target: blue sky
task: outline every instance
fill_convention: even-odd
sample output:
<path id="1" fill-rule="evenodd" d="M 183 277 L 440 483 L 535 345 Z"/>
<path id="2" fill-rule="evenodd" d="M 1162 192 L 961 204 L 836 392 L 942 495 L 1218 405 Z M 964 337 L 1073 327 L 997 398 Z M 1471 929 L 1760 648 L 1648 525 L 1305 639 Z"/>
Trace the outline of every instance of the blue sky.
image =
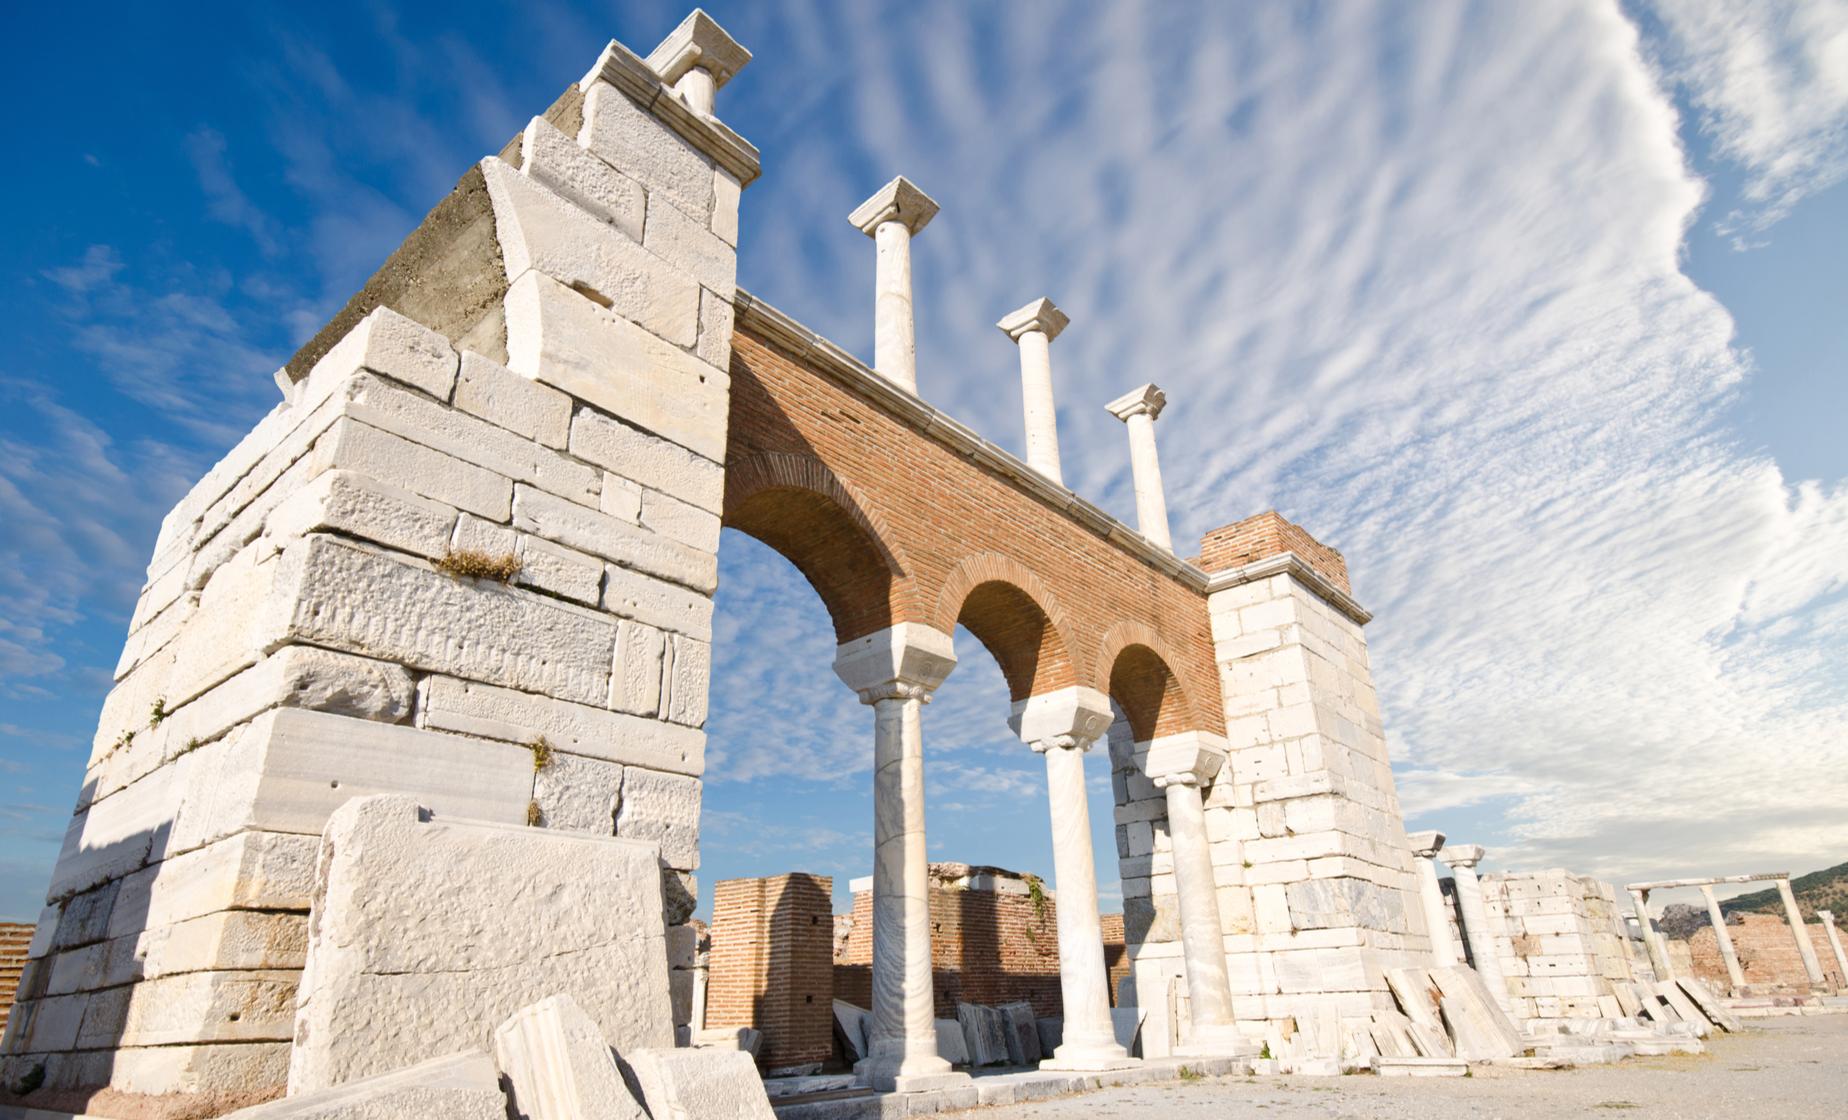
<path id="1" fill-rule="evenodd" d="M 1253 4 L 708 4 L 757 58 L 719 97 L 720 115 L 763 150 L 765 176 L 744 195 L 741 283 L 862 356 L 871 354 L 871 248 L 844 215 L 891 174 L 909 174 L 944 205 L 916 245 L 921 394 L 1009 448 L 1021 446 L 1015 355 L 994 319 L 1043 294 L 1073 316 L 1054 353 L 1067 482 L 1126 519 L 1133 517 L 1122 429 L 1100 405 L 1146 379 L 1169 390 L 1161 445 L 1178 541 L 1273 506 L 1348 554 L 1410 822 L 1489 845 L 1495 866 L 1568 866 L 1617 878 L 1818 867 L 1848 859 L 1848 274 L 1848 2 Z M 35 915 L 160 515 L 275 399 L 269 372 L 330 315 L 476 158 L 496 150 L 616 38 L 644 53 L 685 14 L 677 4 L 246 5 L 27 7 L 10 14 L 0 81 L 18 122 L 0 266 L 0 774 L 0 915 Z M 831 676 L 825 612 L 794 571 L 761 545 L 725 534 L 702 880 L 794 869 L 864 875 L 870 846 L 870 718 Z M 1051 872 L 1039 760 L 1007 734 L 1000 673 L 974 640 L 959 634 L 961 665 L 925 716 L 933 856 Z M 1091 759 L 1101 873 L 1115 898 L 1102 756 Z"/>

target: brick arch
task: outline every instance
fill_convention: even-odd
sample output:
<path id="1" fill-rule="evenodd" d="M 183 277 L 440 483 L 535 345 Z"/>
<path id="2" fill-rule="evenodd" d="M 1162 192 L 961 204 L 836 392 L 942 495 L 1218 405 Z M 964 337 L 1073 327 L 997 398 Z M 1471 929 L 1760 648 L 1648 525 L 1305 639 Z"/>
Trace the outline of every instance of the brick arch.
<path id="1" fill-rule="evenodd" d="M 727 462 L 722 522 L 768 545 L 795 565 L 825 603 L 840 643 L 915 617 L 912 582 L 904 552 L 879 511 L 866 498 L 815 457 L 790 453 L 762 452 Z"/>
<path id="2" fill-rule="evenodd" d="M 1158 736 L 1193 730 L 1210 730 L 1218 733 L 1218 729 L 1205 726 L 1196 710 L 1189 690 L 1170 666 L 1179 664 L 1162 639 L 1151 627 L 1136 621 L 1122 621 L 1113 626 L 1105 635 L 1096 664 L 1096 677 L 1128 720 L 1136 742 L 1146 742 Z"/>
<path id="3" fill-rule="evenodd" d="M 989 552 L 966 557 L 953 568 L 939 590 L 935 616 L 935 627 L 947 633 L 960 623 L 977 637 L 999 664 L 1014 700 L 1078 683 L 1068 615 L 1043 579 L 1018 561 L 999 553 Z"/>

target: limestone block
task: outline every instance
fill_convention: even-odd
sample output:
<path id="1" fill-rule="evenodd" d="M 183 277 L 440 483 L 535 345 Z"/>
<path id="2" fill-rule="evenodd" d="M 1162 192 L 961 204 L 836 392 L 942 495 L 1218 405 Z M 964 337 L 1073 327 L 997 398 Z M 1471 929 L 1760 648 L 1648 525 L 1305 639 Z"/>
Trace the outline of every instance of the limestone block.
<path id="1" fill-rule="evenodd" d="M 709 291 L 701 291 L 700 336 L 696 352 L 701 359 L 715 368 L 729 370 L 732 338 L 735 325 L 735 311 L 733 303 L 721 299 Z"/>
<path id="2" fill-rule="evenodd" d="M 252 1041 L 286 1041 L 292 1036 L 299 974 L 292 970 L 246 972 L 215 971 L 180 974 L 148 980 L 130 987 L 110 990 L 125 997 L 125 1017 L 119 1027 L 97 1032 L 95 1045 L 153 1046 L 194 1043 Z"/>
<path id="3" fill-rule="evenodd" d="M 728 375 L 537 270 L 515 280 L 507 295 L 509 366 L 517 372 L 552 385 L 598 409 L 669 440 L 717 463 L 723 459 L 729 392 Z M 697 323 L 697 288 L 693 288 L 692 321 Z M 694 329 L 687 329 L 687 345 L 694 343 Z"/>
<path id="4" fill-rule="evenodd" d="M 508 478 L 594 508 L 598 503 L 601 472 L 547 446 L 377 378 L 361 375 L 349 386 L 346 416 Z"/>
<path id="5" fill-rule="evenodd" d="M 673 346 L 691 347 L 696 341 L 699 291 L 696 277 L 688 270 L 662 258 L 616 230 L 600 218 L 492 156 L 480 164 L 494 208 L 496 228 L 509 281 L 517 281 L 530 270 L 590 296 L 621 319 Z M 515 361 L 510 366 L 525 374 L 530 368 Z M 509 353 L 514 353 L 510 307 Z"/>
<path id="6" fill-rule="evenodd" d="M 851 1064 L 867 1056 L 869 1045 L 870 1015 L 866 1010 L 837 999 L 832 1002 L 832 1016 L 834 1028 L 834 1036 L 841 1047 L 843 1054 Z"/>
<path id="7" fill-rule="evenodd" d="M 660 771 L 697 776 L 703 772 L 704 733 L 699 730 L 592 706 L 551 699 L 525 692 L 439 676 L 428 680 L 422 716 L 426 727 L 526 744 L 543 735 L 556 750 Z"/>
<path id="8" fill-rule="evenodd" d="M 636 484 L 607 471 L 604 475 L 604 487 L 600 499 L 599 509 L 604 513 L 630 524 L 640 524 L 643 488 Z"/>
<path id="9" fill-rule="evenodd" d="M 716 587 L 716 552 L 696 550 L 659 534 L 540 491 L 519 487 L 516 491 L 513 519 L 515 527 L 563 545 L 606 558 L 620 567 L 632 569 L 709 595 Z"/>
<path id="10" fill-rule="evenodd" d="M 88 992 L 35 999 L 18 1003 L 10 1013 L 5 1037 L 7 1053 L 39 1053 L 65 1051 L 76 1048 L 91 997 Z"/>
<path id="11" fill-rule="evenodd" d="M 736 178 L 722 168 L 714 168 L 714 201 L 711 224 L 712 232 L 729 245 L 737 246 L 739 227 L 738 221 L 741 185 Z"/>
<path id="12" fill-rule="evenodd" d="M 691 1024 L 695 981 L 694 973 L 686 970 L 669 970 L 670 1005 L 675 1028 L 686 1028 Z M 682 1044 L 686 1036 L 676 1030 L 676 1045 Z"/>
<path id="13" fill-rule="evenodd" d="M 662 692 L 666 638 L 662 631 L 625 619 L 619 626 L 609 705 L 614 710 L 650 717 L 659 711 Z"/>
<path id="14" fill-rule="evenodd" d="M 519 540 L 518 553 L 522 562 L 516 581 L 519 585 L 534 587 L 562 597 L 593 606 L 599 603 L 604 566 L 601 560 L 584 553 L 531 536 L 521 536 Z"/>
<path id="15" fill-rule="evenodd" d="M 1455 1044 L 1456 1056 L 1470 1059 L 1491 1059 L 1518 1056 L 1524 1052 L 1524 1045 L 1518 1030 L 1496 1003 L 1475 971 L 1464 965 L 1430 969 L 1430 978 L 1441 994 L 1440 1003 L 1444 1021 Z"/>
<path id="16" fill-rule="evenodd" d="M 174 847 L 185 851 L 246 829 L 319 835 L 331 813 L 351 798 L 379 794 L 412 794 L 443 814 L 523 824 L 533 788 L 531 752 L 515 746 L 295 709 L 277 709 L 258 718 L 239 733 L 186 757 L 198 761 L 185 790 Z"/>
<path id="17" fill-rule="evenodd" d="M 448 400 L 456 378 L 458 358 L 446 337 L 384 306 L 373 310 L 323 356 L 309 372 L 295 409 L 311 408 L 334 391 L 335 387 L 361 370 L 370 370 L 418 389 L 439 400 Z"/>
<path id="18" fill-rule="evenodd" d="M 507 520 L 511 506 L 512 483 L 509 478 L 349 417 L 336 422 L 314 446 L 313 470 L 347 470 L 396 484 L 415 493 L 498 522 Z"/>
<path id="19" fill-rule="evenodd" d="M 664 657 L 663 714 L 671 722 L 694 727 L 702 726 L 706 719 L 711 662 L 709 643 L 679 634 L 668 635 Z"/>
<path id="20" fill-rule="evenodd" d="M 641 184 L 613 168 L 541 117 L 532 118 L 522 137 L 521 171 L 605 220 L 636 242 L 642 241 L 646 198 Z"/>
<path id="21" fill-rule="evenodd" d="M 963 1033 L 970 1064 L 977 1067 L 1007 1063 L 1009 1059 L 1008 1039 L 1010 1032 L 1005 1017 L 995 1008 L 958 1002 L 957 1019 Z"/>
<path id="22" fill-rule="evenodd" d="M 307 966 L 297 1018 L 289 1087 L 298 1094 L 349 1081 L 457 1049 L 488 1044 L 493 1028 L 541 991 L 569 991 L 619 1052 L 673 1041 L 656 849 L 651 845 L 543 829 L 444 818 L 427 814 L 412 798 L 382 797 L 351 800 L 330 818 L 324 835 Z"/>
<path id="23" fill-rule="evenodd" d="M 1028 1065 L 1037 1063 L 1040 1057 L 1040 1047 L 1037 1020 L 1030 1003 L 1022 1001 L 1003 1004 L 996 1008 L 1005 1021 L 1005 1044 L 1009 1063 L 1013 1065 Z"/>
<path id="24" fill-rule="evenodd" d="M 337 1086 L 292 1096 L 230 1114 L 227 1120 L 432 1120 L 505 1120 L 509 1113 L 495 1064 L 486 1054 L 472 1049 Z M 577 1115 L 619 1118 L 630 1115 L 619 1111 L 602 1114 L 585 1112 Z"/>
<path id="25" fill-rule="evenodd" d="M 713 602 L 710 594 L 685 588 L 625 567 L 609 565 L 605 567 L 602 607 L 607 612 L 661 629 L 674 631 L 700 640 L 710 640 Z"/>
<path id="26" fill-rule="evenodd" d="M 649 198 L 644 246 L 651 252 L 693 278 L 704 288 L 730 302 L 736 289 L 736 248 L 713 232 L 704 215 L 697 219 L 689 217 L 663 194 L 657 193 Z"/>
<path id="27" fill-rule="evenodd" d="M 153 552 L 156 558 L 168 556 L 190 544 L 202 512 L 220 498 L 238 482 L 304 418 L 304 412 L 279 403 L 255 427 L 214 465 L 163 518 Z"/>
<path id="28" fill-rule="evenodd" d="M 128 635 L 112 678 L 119 681 L 147 658 L 159 650 L 179 632 L 196 610 L 199 602 L 199 592 L 182 593 L 143 625 Z"/>
<path id="29" fill-rule="evenodd" d="M 496 1060 L 510 1087 L 511 1115 L 522 1120 L 646 1120 L 648 1116 L 626 1087 L 611 1050 L 594 1021 L 567 995 L 554 995 L 516 1012 L 493 1032 Z"/>
<path id="30" fill-rule="evenodd" d="M 934 1025 L 938 1056 L 953 1065 L 969 1065 L 969 1053 L 960 1022 L 954 1019 L 936 1019 Z"/>
<path id="31" fill-rule="evenodd" d="M 578 142 L 619 171 L 641 182 L 651 192 L 664 192 L 686 214 L 703 220 L 711 214 L 713 190 L 713 166 L 702 154 L 664 124 L 607 82 L 596 81 L 584 88 L 584 124 Z"/>
<path id="32" fill-rule="evenodd" d="M 1112 1024 L 1116 1041 L 1132 1056 L 1140 1053 L 1139 1042 L 1146 1015 L 1146 1009 L 1139 1007 L 1112 1007 L 1111 1012 Z"/>
<path id="33" fill-rule="evenodd" d="M 645 526 L 693 548 L 716 552 L 721 525 L 717 515 L 656 491 L 643 491 L 640 501 L 640 523 Z"/>
<path id="34" fill-rule="evenodd" d="M 671 496 L 716 515 L 721 512 L 723 499 L 723 470 L 718 462 L 592 409 L 582 409 L 573 418 L 570 440 L 571 453 L 640 485 Z"/>
<path id="35" fill-rule="evenodd" d="M 691 871 L 698 868 L 698 831 L 701 791 L 701 783 L 697 778 L 654 771 L 637 766 L 624 768 L 622 776 L 621 804 L 616 816 L 616 834 L 626 839 L 644 841 L 658 846 L 662 861 L 669 867 Z"/>
<path id="36" fill-rule="evenodd" d="M 622 1052 L 651 1120 L 774 1120 L 774 1115 L 751 1054 L 745 1051 L 704 1048 L 680 1049 L 649 1048 Z"/>
<path id="37" fill-rule="evenodd" d="M 534 778 L 533 800 L 540 806 L 541 822 L 545 827 L 572 830 L 607 836 L 615 834 L 615 814 L 620 801 L 623 767 L 615 763 L 554 751 L 546 765 L 538 770 Z"/>
<path id="38" fill-rule="evenodd" d="M 428 558 L 439 558 L 446 552 L 457 514 L 454 508 L 419 497 L 392 484 L 348 471 L 336 470 L 321 474 L 270 511 L 263 528 L 274 541 L 300 537 L 316 531 L 334 531 L 368 540 Z"/>
<path id="39" fill-rule="evenodd" d="M 130 938 L 143 931 L 175 926 L 190 919 L 220 911 L 238 909 L 307 911 L 311 897 L 318 841 L 314 837 L 257 832 L 243 832 L 207 846 L 172 858 L 124 879 L 106 917 L 109 938 Z"/>
<path id="40" fill-rule="evenodd" d="M 487 581 L 456 579 L 422 566 L 328 537 L 313 536 L 293 545 L 284 553 L 277 608 L 283 621 L 270 627 L 282 637 L 384 658 L 419 669 L 456 675 L 587 703 L 601 703 L 606 697 L 615 622 L 597 613 Z"/>
<path id="41" fill-rule="evenodd" d="M 453 403 L 460 409 L 515 433 L 551 447 L 563 449 L 567 446 L 573 406 L 570 398 L 557 390 L 516 374 L 490 359 L 472 351 L 464 351 Z"/>
<path id="42" fill-rule="evenodd" d="M 177 783 L 179 767 L 161 767 L 146 777 L 75 814 L 67 826 L 47 895 L 48 900 L 59 900 L 124 875 L 163 858 L 173 841 L 172 832 L 181 787 Z"/>
<path id="43" fill-rule="evenodd" d="M 252 971 L 298 969 L 304 965 L 307 943 L 307 922 L 304 914 L 240 910 L 209 914 L 168 926 L 147 930 L 134 938 L 123 938 L 109 944 L 117 947 L 110 965 L 119 970 L 110 977 L 115 982 L 201 972 L 208 970 Z"/>
<path id="44" fill-rule="evenodd" d="M 112 1090 L 132 1097 L 149 1098 L 170 1106 L 180 1097 L 190 1097 L 195 1107 L 202 1102 L 214 1114 L 280 1090 L 286 1081 L 290 1046 L 285 1042 L 242 1042 L 150 1047 L 120 1047 L 107 1052 L 107 1083 Z"/>
<path id="45" fill-rule="evenodd" d="M 200 589 L 216 570 L 261 534 L 268 515 L 288 497 L 307 483 L 314 473 L 314 464 L 310 458 L 304 457 L 289 464 L 271 485 L 258 494 L 213 535 L 202 543 L 188 564 L 185 587 L 190 590 Z"/>

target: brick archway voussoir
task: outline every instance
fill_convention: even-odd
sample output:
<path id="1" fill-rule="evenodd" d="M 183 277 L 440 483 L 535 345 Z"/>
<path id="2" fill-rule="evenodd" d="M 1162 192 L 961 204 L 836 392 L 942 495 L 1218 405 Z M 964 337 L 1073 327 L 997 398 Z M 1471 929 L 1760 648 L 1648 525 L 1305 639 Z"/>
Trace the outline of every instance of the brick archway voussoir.
<path id="1" fill-rule="evenodd" d="M 1223 734 L 1224 728 L 1212 726 L 1201 713 L 1194 694 L 1197 686 L 1183 677 L 1176 667 L 1186 665 L 1153 628 L 1139 621 L 1124 620 L 1116 623 L 1106 632 L 1099 648 L 1093 672 L 1099 688 L 1108 693 L 1129 717 L 1140 742 L 1154 736 L 1195 730 Z M 1171 703 L 1165 694 L 1161 697 L 1160 710 L 1152 713 L 1130 710 L 1136 698 L 1117 696 L 1111 686 L 1119 662 L 1125 654 L 1138 648 L 1146 649 L 1166 672 L 1167 681 L 1174 694 Z"/>

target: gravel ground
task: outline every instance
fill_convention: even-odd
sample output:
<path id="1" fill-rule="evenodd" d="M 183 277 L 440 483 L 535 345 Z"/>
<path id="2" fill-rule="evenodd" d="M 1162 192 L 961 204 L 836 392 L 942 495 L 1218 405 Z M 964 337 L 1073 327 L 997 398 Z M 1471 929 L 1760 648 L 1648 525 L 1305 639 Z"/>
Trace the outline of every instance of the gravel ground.
<path id="1" fill-rule="evenodd" d="M 1514 1120 L 1574 1116 L 1657 1118 L 1727 1117 L 1731 1120 L 1754 1118 L 1848 1117 L 1848 1014 L 1764 1019 L 1743 1034 L 1712 1038 L 1707 1055 L 1631 1059 L 1617 1065 L 1560 1071 L 1535 1071 L 1475 1067 L 1468 1078 L 1215 1078 L 1177 1084 L 1119 1088 L 1073 1097 L 964 1113 L 973 1120 L 1019 1120 L 1060 1117 L 1184 1120 L 1230 1117 L 1309 1117 L 1426 1120 L 1505 1117 Z"/>

